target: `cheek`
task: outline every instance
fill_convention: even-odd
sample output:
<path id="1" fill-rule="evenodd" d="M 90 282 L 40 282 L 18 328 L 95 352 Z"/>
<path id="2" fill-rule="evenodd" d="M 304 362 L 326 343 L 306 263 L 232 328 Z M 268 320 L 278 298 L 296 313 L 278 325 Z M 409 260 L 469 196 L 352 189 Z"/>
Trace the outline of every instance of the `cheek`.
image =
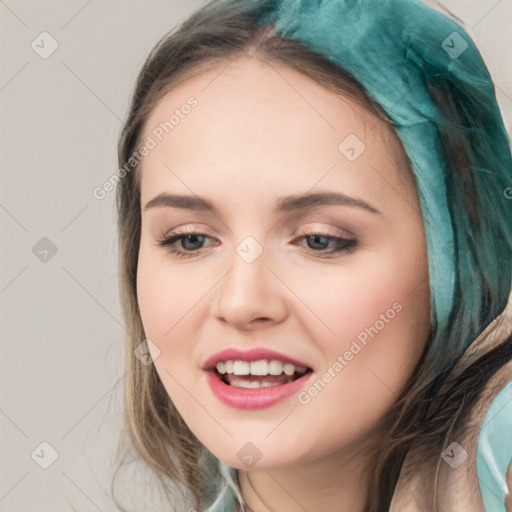
<path id="1" fill-rule="evenodd" d="M 186 323 L 188 314 L 194 314 L 192 309 L 196 303 L 200 307 L 199 301 L 206 291 L 209 278 L 197 271 L 195 266 L 193 273 L 187 265 L 177 265 L 172 263 L 171 256 L 166 254 L 165 249 L 157 249 L 149 247 L 149 242 L 143 240 L 139 254 L 137 274 L 137 295 L 140 312 L 147 336 L 151 334 L 157 339 L 172 338 L 180 325 Z"/>
<path id="2" fill-rule="evenodd" d="M 339 346 L 379 322 L 382 314 L 392 321 L 385 323 L 386 331 L 390 332 L 389 326 L 393 323 L 395 329 L 401 328 L 407 331 L 417 327 L 424 328 L 426 323 L 428 328 L 430 307 L 428 271 L 425 261 L 419 265 L 415 254 L 402 254 L 390 247 L 383 250 L 358 255 L 344 265 L 333 267 L 319 273 L 309 272 L 310 278 L 304 278 L 304 274 L 294 280 L 294 291 L 317 317 L 318 331 L 324 339 L 333 338 L 331 344 Z"/>
<path id="3" fill-rule="evenodd" d="M 322 321 L 312 317 L 307 325 L 324 357 L 324 365 L 320 373 L 329 371 L 336 376 L 318 401 L 318 405 L 339 402 L 341 408 L 348 407 L 360 420 L 353 423 L 362 425 L 374 414 L 376 419 L 391 405 L 408 379 L 420 357 L 428 337 L 430 326 L 430 293 L 426 262 L 418 265 L 419 260 L 410 254 L 404 255 L 389 250 L 367 255 L 351 266 L 349 271 L 340 268 L 312 282 L 301 281 L 301 289 L 296 293 L 307 298 L 307 305 Z"/>
<path id="4" fill-rule="evenodd" d="M 140 313 L 146 337 L 150 339 L 158 348 L 160 352 L 155 361 L 155 366 L 163 382 L 169 381 L 170 386 L 174 381 L 164 370 L 174 375 L 183 372 L 184 367 L 190 373 L 194 339 L 198 336 L 198 325 L 196 321 L 191 323 L 191 319 L 196 320 L 202 309 L 201 298 L 208 289 L 206 280 L 190 276 L 189 272 L 177 271 L 178 266 L 170 265 L 163 250 L 163 254 L 141 247 L 139 258 L 137 274 L 137 296 Z M 187 366 L 182 363 L 186 362 Z"/>
<path id="5" fill-rule="evenodd" d="M 197 315 L 201 315 L 201 298 L 206 292 L 205 285 L 201 280 L 186 278 L 184 272 L 177 272 L 164 262 L 165 258 L 161 259 L 148 257 L 141 250 L 137 279 L 137 293 L 140 313 L 146 337 L 155 344 L 159 352 L 151 351 L 154 365 L 167 394 L 187 423 L 193 425 L 204 419 L 204 411 L 194 405 L 201 397 L 194 384 L 202 373 L 194 356 L 195 341 L 199 335 Z M 195 399 L 191 400 L 189 391 L 193 389 Z"/>

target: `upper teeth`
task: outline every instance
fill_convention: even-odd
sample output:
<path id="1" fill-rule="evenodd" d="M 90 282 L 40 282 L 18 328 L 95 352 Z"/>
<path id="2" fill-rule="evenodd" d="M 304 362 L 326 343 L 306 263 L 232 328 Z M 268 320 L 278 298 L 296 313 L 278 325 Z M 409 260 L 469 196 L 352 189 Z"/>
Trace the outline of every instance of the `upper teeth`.
<path id="1" fill-rule="evenodd" d="M 288 363 L 283 363 L 278 360 L 259 360 L 251 362 L 236 360 L 230 360 L 217 363 L 216 368 L 220 374 L 228 373 L 236 375 L 253 375 L 257 376 L 274 375 L 280 375 L 284 372 L 286 375 L 291 376 L 296 372 L 302 374 L 306 372 L 307 368 L 305 367 L 296 367 L 295 365 Z"/>

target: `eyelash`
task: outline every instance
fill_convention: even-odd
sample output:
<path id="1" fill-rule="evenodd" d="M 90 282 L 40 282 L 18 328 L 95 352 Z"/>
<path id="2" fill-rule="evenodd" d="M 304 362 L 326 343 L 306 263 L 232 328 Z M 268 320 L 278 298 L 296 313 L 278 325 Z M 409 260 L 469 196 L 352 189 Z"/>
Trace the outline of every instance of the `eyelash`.
<path id="1" fill-rule="evenodd" d="M 200 236 L 210 238 L 209 236 L 204 233 L 192 231 L 185 231 L 183 232 L 171 232 L 170 236 L 161 238 L 157 240 L 158 245 L 167 249 L 168 252 L 179 258 L 188 258 L 195 257 L 200 250 L 187 251 L 179 250 L 173 247 L 174 244 L 181 239 L 191 236 Z M 327 251 L 324 249 L 320 251 L 311 250 L 317 253 L 326 253 L 332 255 L 339 253 L 352 253 L 357 245 L 357 241 L 354 239 L 348 239 L 325 234 L 320 232 L 308 232 L 294 239 L 294 241 L 316 236 L 320 236 L 330 240 L 334 240 L 337 244 L 337 248 Z"/>

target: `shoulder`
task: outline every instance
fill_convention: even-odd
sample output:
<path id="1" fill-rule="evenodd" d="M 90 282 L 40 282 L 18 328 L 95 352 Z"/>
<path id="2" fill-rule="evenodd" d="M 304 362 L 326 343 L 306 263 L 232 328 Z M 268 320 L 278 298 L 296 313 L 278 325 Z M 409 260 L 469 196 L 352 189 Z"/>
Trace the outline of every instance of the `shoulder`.
<path id="1" fill-rule="evenodd" d="M 501 382 L 496 393 L 492 393 L 486 404 L 487 409 L 478 434 L 476 466 L 479 485 L 485 512 L 507 512 L 505 508 L 505 497 L 508 493 L 507 476 L 507 471 L 512 461 L 512 376 L 510 372 L 510 365 L 504 366 L 506 380 Z"/>

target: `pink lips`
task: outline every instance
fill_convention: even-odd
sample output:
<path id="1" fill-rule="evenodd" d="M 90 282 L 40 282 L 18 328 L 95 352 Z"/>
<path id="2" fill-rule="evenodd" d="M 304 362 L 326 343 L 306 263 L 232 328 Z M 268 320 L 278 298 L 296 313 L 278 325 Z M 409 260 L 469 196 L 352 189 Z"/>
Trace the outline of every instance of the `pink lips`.
<path id="1" fill-rule="evenodd" d="M 215 371 L 209 370 L 206 375 L 208 383 L 213 393 L 220 401 L 229 406 L 242 409 L 253 409 L 265 407 L 278 403 L 299 392 L 300 390 L 312 376 L 313 372 L 309 371 L 294 381 L 288 383 L 270 387 L 258 388 L 238 388 L 225 383 L 221 380 Z"/>
<path id="2" fill-rule="evenodd" d="M 213 370 L 216 366 L 218 362 L 230 360 L 253 361 L 265 359 L 268 360 L 278 360 L 284 363 L 290 363 L 297 367 L 304 367 L 308 368 L 307 364 L 283 354 L 274 351 L 269 349 L 261 348 L 256 348 L 244 351 L 237 349 L 230 348 L 213 355 L 203 364 L 202 369 L 205 371 Z"/>
<path id="3" fill-rule="evenodd" d="M 284 400 L 299 391 L 311 377 L 313 373 L 306 363 L 272 350 L 261 348 L 257 348 L 244 351 L 237 349 L 227 349 L 213 355 L 203 364 L 202 368 L 206 373 L 207 381 L 213 393 L 221 402 L 232 407 L 246 409 L 252 409 L 270 406 Z M 269 387 L 251 388 L 240 388 L 225 383 L 219 376 L 216 367 L 218 362 L 230 360 L 255 361 L 263 359 L 268 360 L 278 360 L 284 363 L 289 363 L 295 366 L 309 368 L 306 373 L 292 382 Z"/>

